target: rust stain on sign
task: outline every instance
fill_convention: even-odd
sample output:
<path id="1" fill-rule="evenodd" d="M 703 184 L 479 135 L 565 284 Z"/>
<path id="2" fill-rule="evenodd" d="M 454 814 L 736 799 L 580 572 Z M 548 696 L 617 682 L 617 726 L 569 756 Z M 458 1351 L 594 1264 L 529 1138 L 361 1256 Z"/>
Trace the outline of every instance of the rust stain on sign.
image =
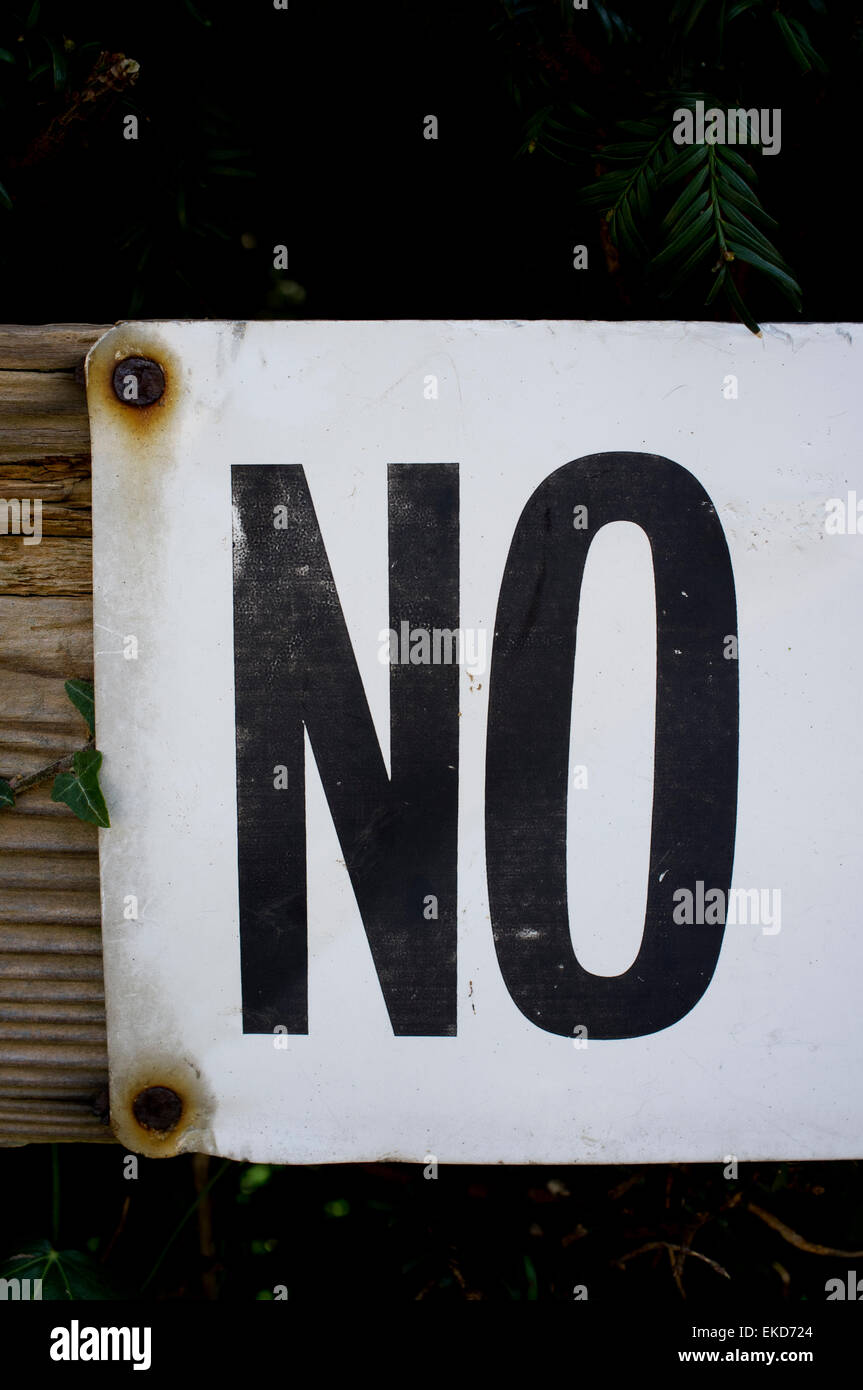
<path id="1" fill-rule="evenodd" d="M 108 332 L 91 350 L 86 365 L 88 408 L 92 424 L 98 422 L 108 441 L 115 477 L 135 503 L 140 525 L 144 526 L 155 512 L 166 473 L 173 467 L 183 406 L 189 396 L 186 381 L 189 369 L 184 370 L 178 357 L 155 328 L 147 324 L 119 324 Z M 115 387 L 116 369 L 126 363 L 143 361 L 157 363 L 164 378 L 164 388 L 159 398 L 151 403 L 118 399 Z"/>
<path id="2" fill-rule="evenodd" d="M 182 368 L 178 358 L 156 331 L 145 324 L 129 325 L 120 324 L 106 334 L 92 350 L 87 360 L 88 409 L 92 418 L 94 410 L 105 410 L 124 434 L 130 445 L 166 439 L 184 395 Z M 133 372 L 135 362 L 155 362 L 164 374 L 164 390 L 156 402 L 118 399 L 115 389 L 115 375 L 118 365 L 128 363 Z"/>
<path id="3" fill-rule="evenodd" d="M 148 1060 L 144 1057 L 137 1058 L 134 1068 L 124 1076 L 122 1094 L 111 1093 L 111 1124 L 116 1136 L 129 1150 L 151 1157 L 171 1157 L 183 1152 L 200 1151 L 210 1126 L 212 1101 L 202 1083 L 198 1070 L 188 1062 L 154 1056 Z"/>

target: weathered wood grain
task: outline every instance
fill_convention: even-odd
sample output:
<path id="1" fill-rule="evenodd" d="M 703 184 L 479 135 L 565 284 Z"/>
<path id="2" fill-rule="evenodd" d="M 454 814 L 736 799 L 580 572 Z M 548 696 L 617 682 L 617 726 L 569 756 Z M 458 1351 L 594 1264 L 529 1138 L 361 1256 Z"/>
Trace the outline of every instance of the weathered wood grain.
<path id="1" fill-rule="evenodd" d="M 0 427 L 8 429 L 20 421 L 25 422 L 32 417 L 71 415 L 82 421 L 86 421 L 87 413 L 86 396 L 83 384 L 70 372 L 19 371 L 0 371 Z"/>
<path id="2" fill-rule="evenodd" d="M 0 465 L 0 497 L 20 497 L 41 498 L 46 503 L 62 503 L 71 508 L 89 509 L 91 500 L 90 485 L 90 457 L 82 460 L 48 459 L 21 464 L 10 464 Z"/>
<path id="3" fill-rule="evenodd" d="M 0 369 L 27 369 L 39 371 L 50 371 L 60 369 L 74 369 L 81 366 L 89 349 L 111 325 L 75 324 L 45 325 L 0 325 Z"/>
<path id="4" fill-rule="evenodd" d="M 0 535 L 0 593 L 7 595 L 34 596 L 39 595 L 81 597 L 92 593 L 92 559 L 91 542 L 88 538 L 44 537 L 39 545 L 25 546 L 20 537 Z"/>
<path id="5" fill-rule="evenodd" d="M 68 1142 L 114 1142 L 110 1129 L 96 1120 L 89 1106 L 74 1099 L 51 1097 L 34 1099 L 21 1095 L 17 1100 L 0 1100 L 0 1133 L 16 1134 L 18 1143 L 63 1141 Z"/>
<path id="6" fill-rule="evenodd" d="M 47 880 L 63 885 L 64 891 L 77 892 L 89 889 L 93 894 L 98 915 L 98 856 L 87 853 L 53 853 L 40 851 L 38 858 L 26 851 L 5 851 L 0 856 L 0 916 L 0 921 L 12 920 L 4 916 L 8 890 L 42 891 Z"/>
<path id="7" fill-rule="evenodd" d="M 104 1010 L 104 1000 L 101 967 L 100 961 L 98 971 L 82 974 L 79 969 L 77 976 L 50 974 L 47 963 L 43 960 L 40 964 L 41 973 L 31 977 L 16 969 L 13 961 L 5 975 L 0 968 L 0 999 L 4 1004 L 20 1001 L 28 1002 L 35 1001 L 50 1007 L 60 1003 L 85 1002 Z"/>
<path id="8" fill-rule="evenodd" d="M 25 509 L 32 528 L 36 501 L 41 502 L 41 531 L 44 536 L 90 537 L 91 533 L 89 458 L 28 464 L 0 463 L 0 528 L 5 527 L 7 534 L 14 529 L 15 517 L 2 503 L 16 499 L 20 506 L 25 498 L 29 506 Z M 24 544 L 19 536 L 18 543 Z"/>
<path id="9" fill-rule="evenodd" d="M 0 595 L 0 673 L 14 672 L 51 677 L 58 680 L 68 679 L 72 674 L 90 680 L 93 670 L 92 602 L 90 598 L 49 598 L 11 597 Z"/>
<path id="10" fill-rule="evenodd" d="M 93 646 L 91 586 L 89 433 L 82 370 L 84 354 L 106 328 L 96 325 L 0 326 L 0 776 L 34 772 L 84 743 L 88 730 L 62 689 L 66 678 L 92 676 Z M 23 794 L 13 810 L 0 811 L 0 1145 L 55 1141 L 114 1142 L 103 1118 L 107 1068 L 96 829 L 77 820 L 67 808 L 50 800 L 50 782 Z M 7 534 L 15 515 L 2 502 L 25 499 L 42 501 L 42 540 L 25 547 L 22 536 Z"/>
<path id="11" fill-rule="evenodd" d="M 92 1106 L 106 1070 L 103 1057 L 97 1054 L 87 1057 L 80 1056 L 78 1050 L 60 1045 L 52 1057 L 48 1051 L 35 1057 L 13 1051 L 9 1057 L 0 1060 L 0 1091 L 18 1092 L 31 1097 L 42 1096 L 46 1098 L 67 1098 L 71 1095 L 80 1100 L 86 1095 L 83 1104 Z"/>
<path id="12" fill-rule="evenodd" d="M 79 1025 L 104 1025 L 105 1015 L 104 1006 L 97 1001 L 43 1001 L 37 1022 L 33 1023 L 33 1010 L 28 1000 L 4 1000 L 0 999 L 0 1020 L 16 1026 L 43 1028 L 48 1024 L 58 1022 Z M 94 1041 L 102 1039 L 101 1033 Z"/>
<path id="13" fill-rule="evenodd" d="M 26 415 L 0 415 L 0 461 L 13 463 L 38 460 L 54 456 L 75 460 L 86 459 L 89 455 L 89 431 L 86 413 L 75 412 L 51 414 L 34 412 Z"/>
<path id="14" fill-rule="evenodd" d="M 24 953 L 18 954 L 0 952 L 0 978 L 7 980 L 102 980 L 102 970 L 101 955 Z M 27 997 L 36 997 L 32 993 Z"/>

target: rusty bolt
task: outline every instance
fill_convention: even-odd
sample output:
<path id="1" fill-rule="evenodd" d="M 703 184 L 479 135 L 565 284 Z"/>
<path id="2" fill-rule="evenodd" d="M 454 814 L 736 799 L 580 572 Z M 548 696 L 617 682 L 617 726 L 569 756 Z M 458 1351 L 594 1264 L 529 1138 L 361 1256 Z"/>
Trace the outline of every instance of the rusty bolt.
<path id="1" fill-rule="evenodd" d="M 144 1089 L 133 1100 L 132 1108 L 136 1119 L 145 1128 L 161 1132 L 166 1132 L 174 1128 L 180 1120 L 183 1109 L 183 1103 L 179 1095 L 171 1089 L 163 1086 L 152 1086 Z"/>
<path id="2" fill-rule="evenodd" d="M 115 396 L 124 404 L 136 407 L 143 407 L 152 405 L 159 401 L 164 393 L 166 384 L 164 371 L 158 363 L 151 359 L 135 356 L 130 356 L 118 362 L 114 368 L 112 382 Z"/>
<path id="3" fill-rule="evenodd" d="M 100 1123 L 107 1125 L 109 1121 L 110 1112 L 109 1091 L 106 1083 L 96 1094 L 91 1101 L 91 1110 L 99 1119 Z"/>

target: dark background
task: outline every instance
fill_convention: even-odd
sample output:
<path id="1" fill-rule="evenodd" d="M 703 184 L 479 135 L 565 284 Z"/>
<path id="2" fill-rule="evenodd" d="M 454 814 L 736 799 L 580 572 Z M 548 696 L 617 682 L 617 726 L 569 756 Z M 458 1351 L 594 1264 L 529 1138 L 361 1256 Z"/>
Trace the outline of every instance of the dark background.
<path id="1" fill-rule="evenodd" d="M 0 64 L 0 176 L 13 205 L 1 222 L 4 318 L 9 322 L 112 321 L 122 317 L 497 317 L 627 318 L 706 317 L 704 287 L 666 303 L 644 286 L 637 267 L 611 277 L 603 256 L 597 212 L 578 206 L 578 190 L 595 177 L 597 146 L 615 137 L 614 122 L 647 114 L 659 87 L 714 87 L 728 102 L 783 108 L 782 149 L 778 156 L 754 156 L 764 205 L 780 224 L 777 241 L 801 283 L 806 320 L 857 320 L 863 317 L 856 213 L 863 8 L 806 1 L 786 7 L 804 18 L 830 70 L 800 74 L 761 12 L 741 16 L 720 48 L 710 19 L 722 0 L 708 0 L 688 40 L 673 43 L 667 20 L 671 0 L 616 8 L 638 27 L 629 43 L 607 36 L 594 8 L 563 22 L 566 3 L 512 3 L 513 20 L 500 0 L 415 5 L 291 2 L 287 12 L 257 0 L 236 7 L 180 0 L 103 4 L 40 1 L 0 20 L 0 44 L 17 62 Z M 588 109 L 581 151 L 562 161 L 539 151 L 518 157 L 527 118 L 545 102 Z M 69 114 L 100 51 L 126 55 L 141 64 L 137 82 L 98 102 L 32 158 L 52 119 Z M 795 316 L 767 282 L 754 292 L 755 310 L 764 317 Z M 572 270 L 572 245 L 589 246 L 590 270 Z M 124 140 L 122 118 L 128 111 L 139 115 L 139 140 Z M 272 247 L 289 248 L 289 274 L 274 272 Z M 423 139 L 423 116 L 438 115 L 439 140 Z"/>
<path id="2" fill-rule="evenodd" d="M 764 204 L 780 224 L 776 239 L 802 285 L 804 320 L 863 320 L 857 222 L 861 20 L 858 6 L 788 5 L 809 24 L 830 71 L 800 73 L 761 15 L 719 54 L 710 31 L 672 43 L 667 4 L 617 7 L 638 32 L 606 31 L 595 5 L 569 29 L 560 5 L 477 4 L 365 5 L 292 1 L 286 13 L 261 0 L 234 6 L 151 3 L 42 3 L 4 11 L 0 24 L 0 141 L 2 317 L 8 322 L 109 322 L 125 317 L 419 317 L 696 318 L 729 313 L 719 301 L 705 311 L 703 284 L 667 301 L 632 263 L 610 271 L 598 213 L 578 201 L 616 122 L 650 110 L 652 87 L 718 85 L 731 101 L 783 108 L 782 155 L 757 161 Z M 39 1236 L 88 1255 L 105 1286 L 132 1297 L 256 1299 L 287 1285 L 291 1300 L 344 1302 L 572 1300 L 574 1285 L 587 1284 L 592 1299 L 680 1303 L 681 1297 L 823 1304 L 825 1279 L 844 1275 L 854 1260 L 821 1250 L 863 1248 L 863 1206 L 858 1163 L 742 1164 L 737 1181 L 723 1178 L 722 1164 L 640 1167 L 448 1168 L 426 1181 L 420 1164 L 273 1168 L 184 1158 L 158 1163 L 141 1159 L 137 1180 L 125 1180 L 120 1148 L 67 1146 L 0 1153 L 0 1256 Z M 523 152 L 526 121 L 544 100 L 585 106 L 591 117 L 566 158 Z M 139 79 L 89 103 L 80 97 L 101 51 L 139 62 Z M 759 317 L 795 317 L 767 280 L 749 277 L 745 291 Z M 572 271 L 573 244 L 589 246 L 590 271 Z M 139 117 L 139 140 L 122 139 L 125 114 Z M 439 140 L 422 139 L 423 117 L 438 116 Z M 289 248 L 289 271 L 272 268 L 277 243 Z"/>
<path id="3" fill-rule="evenodd" d="M 723 1178 L 723 1165 L 440 1166 L 436 1180 L 424 1178 L 423 1164 L 372 1164 L 287 1167 L 225 1163 L 217 1159 L 138 1160 L 138 1178 L 124 1179 L 125 1152 L 118 1146 L 58 1145 L 58 1207 L 55 1248 L 88 1253 L 93 1266 L 69 1273 L 75 1293 L 87 1297 L 243 1301 L 272 1298 L 277 1285 L 287 1288 L 289 1302 L 350 1309 L 365 1304 L 543 1301 L 573 1304 L 576 1285 L 585 1286 L 594 1307 L 650 1304 L 680 1310 L 695 1301 L 719 1319 L 734 1307 L 770 1306 L 788 1323 L 825 1311 L 825 1281 L 855 1269 L 863 1279 L 863 1262 L 837 1253 L 863 1249 L 863 1207 L 858 1163 L 742 1164 L 736 1182 Z M 52 1146 L 0 1151 L 0 1254 L 15 1254 L 32 1238 L 52 1238 Z M 766 1213 L 788 1228 L 782 1235 L 758 1213 Z M 698 1253 L 683 1257 L 675 1279 L 673 1262 L 689 1246 Z M 201 1203 L 200 1189 L 215 1177 L 215 1183 Z M 787 1232 L 815 1248 L 800 1249 Z"/>

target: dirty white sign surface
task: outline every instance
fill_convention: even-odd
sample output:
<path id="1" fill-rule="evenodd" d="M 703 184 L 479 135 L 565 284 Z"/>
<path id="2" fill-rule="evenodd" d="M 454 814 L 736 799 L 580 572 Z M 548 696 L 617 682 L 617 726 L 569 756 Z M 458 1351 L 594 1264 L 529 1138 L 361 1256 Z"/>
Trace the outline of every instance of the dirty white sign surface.
<path id="1" fill-rule="evenodd" d="M 155 1155 L 194 1150 L 262 1161 L 604 1162 L 859 1156 L 863 1116 L 861 773 L 863 550 L 859 328 L 840 324 L 766 329 L 762 339 L 724 325 L 407 322 L 136 323 L 113 328 L 91 352 L 87 370 L 93 449 L 97 737 L 113 828 L 99 833 L 113 1125 L 125 1146 Z"/>

